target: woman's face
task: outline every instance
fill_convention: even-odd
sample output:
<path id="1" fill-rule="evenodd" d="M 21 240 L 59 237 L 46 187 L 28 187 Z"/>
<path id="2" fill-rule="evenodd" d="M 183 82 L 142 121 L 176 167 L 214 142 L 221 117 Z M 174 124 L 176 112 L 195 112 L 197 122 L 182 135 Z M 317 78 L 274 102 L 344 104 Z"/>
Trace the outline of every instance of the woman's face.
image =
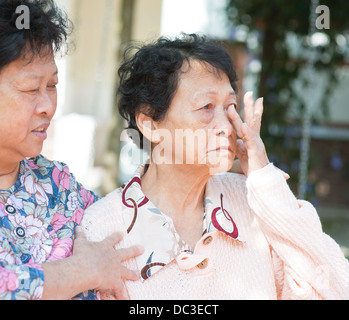
<path id="1" fill-rule="evenodd" d="M 46 132 L 56 109 L 57 103 L 57 95 L 56 86 L 58 82 L 57 69 L 53 55 L 48 57 L 42 58 L 36 55 L 30 63 L 23 57 L 11 63 L 0 72 L 0 154 L 10 161 L 19 161 L 26 157 L 30 157 L 37 156 L 42 150 L 43 143 L 47 136 Z"/>
<path id="2" fill-rule="evenodd" d="M 190 66 L 186 62 L 182 68 L 182 72 L 179 77 L 178 87 L 165 118 L 158 123 L 156 133 L 162 136 L 161 143 L 153 149 L 153 156 L 164 157 L 165 161 L 170 161 L 177 164 L 191 164 L 203 166 L 210 170 L 210 175 L 230 169 L 235 158 L 236 136 L 227 113 L 228 107 L 236 107 L 237 99 L 234 91 L 226 74 L 219 72 L 209 65 L 196 61 L 190 61 Z"/>

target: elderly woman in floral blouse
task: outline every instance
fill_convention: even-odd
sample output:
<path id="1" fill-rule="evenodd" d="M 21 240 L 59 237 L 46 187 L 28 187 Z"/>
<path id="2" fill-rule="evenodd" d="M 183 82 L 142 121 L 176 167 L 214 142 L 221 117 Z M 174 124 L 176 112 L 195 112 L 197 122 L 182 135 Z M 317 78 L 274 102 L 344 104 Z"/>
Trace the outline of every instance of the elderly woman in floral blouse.
<path id="1" fill-rule="evenodd" d="M 260 133 L 263 99 L 254 100 L 251 91 L 244 96 L 244 122 L 237 113 L 236 80 L 235 70 L 229 55 L 221 46 L 199 35 L 185 35 L 174 39 L 161 38 L 127 55 L 120 69 L 119 110 L 128 121 L 130 133 L 136 143 L 150 152 L 151 161 L 139 167 L 129 181 L 87 209 L 80 225 L 89 240 L 101 241 L 117 230 L 126 233 L 120 247 L 141 243 L 145 246 L 144 254 L 124 262 L 126 266 L 139 270 L 141 277 L 137 282 L 126 281 L 127 295 L 133 299 L 349 299 L 349 264 L 337 244 L 323 232 L 315 208 L 308 202 L 296 199 L 283 176 L 268 159 Z M 232 166 L 236 154 L 246 176 L 227 172 Z M 117 292 L 101 290 L 102 299 L 122 298 Z"/>
<path id="2" fill-rule="evenodd" d="M 80 223 L 85 209 L 99 198 L 77 182 L 66 165 L 56 161 L 51 161 L 40 155 L 46 133 L 56 109 L 58 73 L 53 54 L 61 49 L 65 44 L 69 22 L 52 1 L 46 0 L 40 1 L 0 0 L 0 193 L 0 299 L 69 299 L 84 291 L 79 297 L 85 299 L 96 299 L 94 292 L 86 290 L 113 286 L 116 291 L 122 290 L 122 278 L 134 280 L 139 277 L 136 273 L 123 267 L 119 262 L 139 253 L 141 249 L 135 247 L 120 251 L 114 250 L 114 245 L 122 238 L 117 232 L 101 243 L 90 243 L 83 236 L 75 239 L 73 256 L 72 252 L 75 228 Z M 19 14 L 15 12 L 19 5 L 25 5 L 29 8 L 30 16 L 29 30 L 15 27 Z"/>

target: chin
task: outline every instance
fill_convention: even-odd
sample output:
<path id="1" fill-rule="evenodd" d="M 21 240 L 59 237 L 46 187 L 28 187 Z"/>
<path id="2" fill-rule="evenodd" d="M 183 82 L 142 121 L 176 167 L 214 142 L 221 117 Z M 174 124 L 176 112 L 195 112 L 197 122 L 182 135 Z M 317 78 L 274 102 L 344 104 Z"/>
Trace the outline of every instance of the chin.
<path id="1" fill-rule="evenodd" d="M 217 163 L 210 163 L 209 166 L 209 171 L 210 175 L 214 175 L 218 173 L 227 172 L 232 168 L 233 164 L 233 159 L 229 158 L 227 158 L 219 159 L 221 160 Z"/>
<path id="2" fill-rule="evenodd" d="M 34 148 L 36 149 L 29 150 L 26 152 L 25 153 L 25 157 L 28 158 L 34 158 L 40 155 L 42 151 L 42 148 Z"/>

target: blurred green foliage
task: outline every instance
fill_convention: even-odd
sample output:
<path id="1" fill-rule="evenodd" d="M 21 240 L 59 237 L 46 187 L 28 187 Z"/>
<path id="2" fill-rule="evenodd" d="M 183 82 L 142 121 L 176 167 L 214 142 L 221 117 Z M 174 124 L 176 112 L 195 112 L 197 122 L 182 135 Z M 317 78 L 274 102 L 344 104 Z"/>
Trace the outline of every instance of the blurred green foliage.
<path id="1" fill-rule="evenodd" d="M 303 97 L 299 96 L 293 85 L 296 79 L 301 82 L 301 87 L 306 87 L 308 80 L 301 77 L 301 70 L 307 66 L 310 50 L 315 50 L 316 56 L 315 69 L 325 71 L 328 78 L 322 101 L 317 110 L 326 117 L 328 110 L 328 100 L 337 80 L 336 68 L 342 64 L 348 59 L 349 25 L 349 0 L 321 0 L 319 4 L 328 6 L 330 13 L 330 29 L 324 29 L 318 30 L 326 41 L 315 46 L 308 34 L 309 30 L 310 0 L 293 0 L 289 1 L 281 0 L 229 0 L 227 6 L 228 17 L 237 29 L 242 28 L 246 34 L 246 43 L 250 53 L 256 57 L 261 63 L 258 82 L 258 96 L 263 96 L 265 109 L 261 134 L 266 146 L 270 160 L 292 176 L 293 188 L 295 192 L 298 178 L 300 151 L 300 130 L 293 130 L 301 125 L 301 121 L 305 106 Z M 309 164 L 314 167 L 321 161 L 321 157 L 311 150 Z M 250 38 L 257 39 L 257 44 L 249 48 L 248 43 Z M 299 50 L 293 50 L 291 38 L 295 40 Z M 288 117 L 291 107 L 296 117 Z M 313 122 L 319 121 L 314 117 Z M 309 194 L 313 193 L 309 189 Z"/>

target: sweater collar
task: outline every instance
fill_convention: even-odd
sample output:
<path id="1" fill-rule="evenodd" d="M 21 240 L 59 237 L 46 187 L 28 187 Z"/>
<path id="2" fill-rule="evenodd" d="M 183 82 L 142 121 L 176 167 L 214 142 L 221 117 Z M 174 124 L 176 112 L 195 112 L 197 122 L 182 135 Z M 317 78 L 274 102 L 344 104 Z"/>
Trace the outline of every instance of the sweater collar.
<path id="1" fill-rule="evenodd" d="M 132 178 L 125 184 L 121 188 L 123 208 L 123 214 L 128 235 L 132 244 L 142 244 L 145 249 L 144 253 L 136 258 L 137 265 L 141 271 L 142 280 L 144 281 L 180 255 L 184 252 L 195 256 L 195 250 L 182 240 L 176 230 L 171 218 L 159 210 L 155 206 L 144 194 L 141 187 L 141 178 L 144 173 L 144 165 L 138 168 Z M 205 210 L 203 218 L 203 237 L 212 232 L 221 232 L 235 240 L 242 242 L 239 229 L 231 214 L 230 204 L 226 197 L 210 179 L 206 185 L 205 196 Z"/>

